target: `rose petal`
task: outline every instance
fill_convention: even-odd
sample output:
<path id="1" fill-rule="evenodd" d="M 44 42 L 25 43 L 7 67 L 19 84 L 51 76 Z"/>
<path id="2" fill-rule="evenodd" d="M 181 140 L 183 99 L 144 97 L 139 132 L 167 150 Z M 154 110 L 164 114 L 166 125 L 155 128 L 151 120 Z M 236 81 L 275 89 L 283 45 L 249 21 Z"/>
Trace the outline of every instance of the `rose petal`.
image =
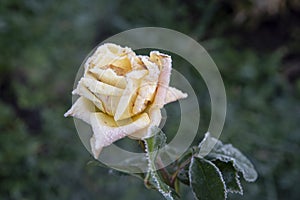
<path id="1" fill-rule="evenodd" d="M 120 139 L 146 127 L 147 127 L 150 122 L 149 116 L 145 113 L 144 113 L 138 116 L 134 117 L 134 121 L 126 125 L 120 126 L 114 121 L 113 117 L 111 117 L 107 115 L 100 112 L 96 113 L 92 113 L 90 116 L 91 125 L 94 133 L 90 141 L 93 154 L 95 158 L 99 158 L 98 157 L 103 147 L 107 146 Z"/>
<path id="2" fill-rule="evenodd" d="M 124 72 L 128 72 L 132 70 L 131 65 L 130 59 L 129 59 L 127 55 L 125 56 L 123 56 L 116 59 L 111 63 L 113 66 L 123 69 Z"/>
<path id="3" fill-rule="evenodd" d="M 117 107 L 119 103 L 121 97 L 119 96 L 109 96 L 101 95 L 97 95 L 97 96 L 101 101 L 103 104 L 105 111 L 105 113 L 110 114 L 108 115 L 114 116 L 116 112 Z"/>
<path id="4" fill-rule="evenodd" d="M 108 114 L 112 116 L 113 115 L 115 114 L 117 105 L 118 105 L 123 90 L 100 82 L 96 80 L 88 78 L 82 78 L 79 82 L 79 83 L 75 91 L 73 92 L 79 94 L 94 102 L 97 107 L 103 112 Z"/>
<path id="5" fill-rule="evenodd" d="M 109 68 L 107 69 L 94 68 L 89 71 L 96 77 L 96 78 L 102 82 L 106 83 L 106 84 L 110 85 L 123 89 L 125 89 L 126 85 L 126 80 L 124 76 L 118 76 L 113 70 Z"/>
<path id="6" fill-rule="evenodd" d="M 132 71 L 127 74 L 126 73 L 126 78 L 134 79 L 138 80 L 143 78 L 147 75 L 148 71 L 146 70 L 134 70 L 136 71 Z"/>
<path id="7" fill-rule="evenodd" d="M 147 56 L 140 56 L 141 59 L 147 68 L 149 73 L 143 78 L 138 90 L 138 94 L 134 104 L 133 111 L 132 109 L 133 114 L 136 114 L 142 112 L 146 107 L 148 103 L 153 101 L 154 95 L 156 90 L 158 79 L 160 72 L 157 65 L 154 63 L 149 61 L 149 57 Z"/>
<path id="8" fill-rule="evenodd" d="M 99 46 L 92 56 L 89 58 L 85 64 L 85 72 L 86 74 L 88 70 L 95 67 L 100 67 L 100 68 L 113 63 L 116 62 L 115 64 L 119 66 L 118 62 L 116 61 L 120 60 L 120 57 L 127 55 L 134 56 L 135 54 L 130 48 L 124 47 L 124 48 L 118 45 L 110 43 L 106 43 L 106 44 Z"/>
<path id="9" fill-rule="evenodd" d="M 159 77 L 158 82 L 158 86 L 156 94 L 154 101 L 154 105 L 158 106 L 158 108 L 162 108 L 164 106 L 165 102 L 166 95 L 168 86 L 169 86 L 171 71 L 171 61 L 172 63 L 171 57 L 165 54 L 163 54 L 157 51 L 154 51 L 150 52 L 150 59 L 151 61 L 156 63 L 160 68 L 161 71 Z"/>
<path id="10" fill-rule="evenodd" d="M 135 139 L 140 139 L 150 137 L 152 133 L 152 127 L 156 126 L 160 126 L 159 125 L 161 121 L 162 117 L 160 109 L 155 106 L 156 107 L 150 107 L 147 111 L 148 115 L 150 119 L 150 124 L 145 128 L 137 131 L 129 135 L 130 138 Z"/>
<path id="11" fill-rule="evenodd" d="M 82 120 L 89 124 L 90 124 L 90 114 L 95 111 L 95 105 L 89 100 L 83 97 L 79 97 L 75 103 L 72 106 L 64 115 L 65 117 L 69 116 L 73 116 L 74 117 Z"/>
<path id="12" fill-rule="evenodd" d="M 136 71 L 133 71 L 128 74 L 127 74 L 126 78 L 127 82 L 127 85 L 121 97 L 118 105 L 116 110 L 114 118 L 116 121 L 124 119 L 129 118 L 134 115 L 132 111 L 133 110 L 134 100 L 135 100 L 137 95 L 137 91 L 141 82 L 140 79 L 142 78 L 148 73 L 147 70 L 140 70 Z"/>
<path id="13" fill-rule="evenodd" d="M 79 83 L 76 89 L 72 91 L 72 95 L 77 94 L 86 98 L 93 102 L 96 107 L 102 111 L 105 112 L 105 109 L 100 99 L 96 96 L 89 90 L 83 85 L 80 83 Z"/>
<path id="14" fill-rule="evenodd" d="M 149 115 L 151 122 L 149 126 L 145 129 L 137 132 L 131 135 L 132 138 L 141 138 L 150 137 L 152 133 L 151 132 L 153 126 L 159 126 L 161 119 L 161 113 L 160 109 L 164 106 L 168 88 L 169 88 L 170 77 L 171 73 L 171 57 L 167 55 L 161 53 L 157 51 L 154 51 L 150 52 L 150 60 L 158 65 L 160 69 L 160 74 L 158 80 L 158 85 L 154 101 L 150 108 L 148 110 Z"/>
<path id="15" fill-rule="evenodd" d="M 165 100 L 165 104 L 166 104 L 176 101 L 180 99 L 186 98 L 188 95 L 185 93 L 184 93 L 181 91 L 173 87 L 168 87 Z"/>
<path id="16" fill-rule="evenodd" d="M 89 89 L 92 93 L 97 94 L 109 96 L 120 96 L 122 95 L 124 90 L 107 84 L 93 79 L 87 78 L 81 78 L 80 83 L 81 85 L 81 83 Z"/>

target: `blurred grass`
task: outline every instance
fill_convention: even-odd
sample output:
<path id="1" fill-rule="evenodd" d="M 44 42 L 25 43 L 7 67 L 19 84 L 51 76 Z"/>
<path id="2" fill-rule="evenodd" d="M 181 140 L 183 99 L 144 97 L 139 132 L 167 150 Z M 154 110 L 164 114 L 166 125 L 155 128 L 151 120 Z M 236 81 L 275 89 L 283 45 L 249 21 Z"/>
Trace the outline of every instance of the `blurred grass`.
<path id="1" fill-rule="evenodd" d="M 297 185 L 300 175 L 300 160 L 298 155 L 300 144 L 299 124 L 300 116 L 299 100 L 300 96 L 300 30 L 298 24 L 300 17 L 299 1 L 293 0 L 266 1 L 262 4 L 257 1 L 214 1 L 182 1 L 178 0 L 156 1 L 121 0 L 113 1 L 69 1 L 3 0 L 0 4 L 0 158 L 0 199 L 163 199 L 157 192 L 145 189 L 142 182 L 134 178 L 111 175 L 105 168 L 86 165 L 92 158 L 81 144 L 71 119 L 63 119 L 63 114 L 71 104 L 71 89 L 78 67 L 91 49 L 108 36 L 130 28 L 145 26 L 157 26 L 175 29 L 195 38 L 207 49 L 219 68 L 225 83 L 228 101 L 227 119 L 221 139 L 227 143 L 231 142 L 245 153 L 254 162 L 260 175 L 257 183 L 245 184 L 245 196 L 230 195 L 230 199 L 298 199 L 300 195 Z M 174 67 L 182 71 L 195 87 L 200 100 L 201 114 L 200 134 L 206 130 L 210 114 L 209 97 L 203 82 L 199 82 L 188 64 L 180 59 L 174 58 Z"/>

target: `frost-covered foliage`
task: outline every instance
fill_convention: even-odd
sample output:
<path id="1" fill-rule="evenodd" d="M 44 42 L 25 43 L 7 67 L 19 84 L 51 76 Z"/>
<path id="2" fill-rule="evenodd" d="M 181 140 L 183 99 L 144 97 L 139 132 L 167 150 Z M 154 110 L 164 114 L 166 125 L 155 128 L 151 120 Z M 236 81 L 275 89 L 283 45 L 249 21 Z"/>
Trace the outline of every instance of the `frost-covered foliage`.
<path id="1" fill-rule="evenodd" d="M 147 153 L 148 163 L 148 173 L 144 175 L 146 185 L 151 185 L 167 199 L 172 200 L 177 199 L 181 197 L 180 190 L 180 185 L 184 184 L 189 186 L 193 192 L 195 199 L 204 200 L 202 199 L 213 200 L 222 200 L 226 199 L 228 193 L 237 193 L 243 196 L 243 190 L 239 178 L 239 174 L 242 174 L 246 181 L 255 181 L 257 178 L 257 173 L 252 164 L 241 152 L 229 144 L 224 144 L 215 138 L 211 137 L 210 133 L 206 133 L 204 138 L 198 147 L 192 147 L 181 157 L 172 165 L 172 169 L 166 167 L 162 169 L 158 170 L 157 166 L 161 166 L 160 163 L 159 151 L 165 146 L 166 138 L 163 132 L 155 130 L 156 134 L 149 138 L 144 140 L 145 144 L 145 149 Z M 183 170 L 185 170 L 186 177 L 182 178 L 179 172 Z M 203 152 L 206 152 L 204 156 Z"/>

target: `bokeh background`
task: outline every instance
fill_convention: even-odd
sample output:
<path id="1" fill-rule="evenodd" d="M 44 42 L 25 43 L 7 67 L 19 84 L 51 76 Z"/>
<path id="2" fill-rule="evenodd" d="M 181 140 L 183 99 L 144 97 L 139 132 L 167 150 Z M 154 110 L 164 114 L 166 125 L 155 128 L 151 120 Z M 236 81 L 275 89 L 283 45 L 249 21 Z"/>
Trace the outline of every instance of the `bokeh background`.
<path id="1" fill-rule="evenodd" d="M 0 195 L 0 199 L 81 199 L 122 200 L 141 199 L 145 200 L 164 199 L 154 191 L 145 189 L 142 181 L 130 176 L 118 176 L 107 169 L 88 163 L 93 160 L 81 143 L 71 119 L 63 119 L 63 114 L 71 106 L 71 92 L 76 73 L 85 56 L 100 42 L 108 37 L 127 29 L 144 26 L 156 26 L 174 29 L 188 35 L 201 43 L 207 50 L 218 66 L 225 84 L 228 101 L 227 119 L 221 138 L 225 143 L 231 143 L 243 151 L 255 165 L 260 177 L 255 183 L 243 183 L 245 196 L 231 195 L 229 199 L 264 200 L 299 199 L 300 161 L 300 104 L 300 0 L 213 0 L 207 1 L 177 0 L 153 1 L 123 0 L 108 1 L 76 0 L 24 0 L 1 0 L 0 5 Z M 205 87 L 192 70 L 185 70 L 187 78 L 193 83 L 201 103 L 201 120 L 199 132 L 203 133 L 207 127 L 210 109 L 209 98 Z M 173 63 L 183 69 L 189 69 L 189 64 L 175 58 Z M 183 199 L 190 199 L 192 195 L 184 190 Z M 194 142 L 200 142 L 200 136 Z"/>

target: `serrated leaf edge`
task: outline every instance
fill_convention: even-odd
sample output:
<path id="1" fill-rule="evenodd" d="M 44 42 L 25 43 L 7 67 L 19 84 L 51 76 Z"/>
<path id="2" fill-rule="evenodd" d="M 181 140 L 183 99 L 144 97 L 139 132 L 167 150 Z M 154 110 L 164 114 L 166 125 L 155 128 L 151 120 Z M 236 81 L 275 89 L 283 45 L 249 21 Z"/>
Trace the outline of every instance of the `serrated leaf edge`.
<path id="1" fill-rule="evenodd" d="M 208 132 L 207 132 L 204 137 L 202 141 L 200 142 L 198 146 L 199 150 L 198 157 L 203 157 L 210 154 L 217 154 L 220 152 L 214 153 L 210 153 L 215 149 L 216 145 L 222 145 L 222 148 L 229 147 L 233 149 L 247 160 L 250 167 L 253 171 L 254 175 L 252 178 L 249 178 L 245 172 L 245 170 L 241 168 L 236 164 L 235 159 L 225 154 L 224 155 L 216 156 L 215 159 L 217 159 L 221 161 L 226 162 L 232 161 L 235 169 L 243 174 L 244 179 L 249 182 L 253 182 L 257 179 L 258 175 L 257 172 L 254 167 L 250 160 L 238 149 L 236 148 L 231 144 L 224 144 L 219 140 L 211 136 L 212 135 Z M 208 153 L 203 152 L 202 145 L 209 139 L 213 140 L 209 142 L 211 142 L 215 145 L 214 146 Z"/>
<path id="2" fill-rule="evenodd" d="M 243 195 L 243 190 L 242 186 L 240 182 L 240 179 L 238 178 L 240 178 L 237 171 L 236 173 L 235 171 L 235 178 L 237 185 L 238 183 L 239 190 L 234 190 L 227 188 L 227 185 L 226 187 L 226 191 L 229 193 L 234 193 L 238 194 Z"/>
<path id="3" fill-rule="evenodd" d="M 228 144 L 246 158 L 249 162 L 248 164 L 250 165 L 253 170 L 254 175 L 253 178 L 249 178 L 246 173 L 244 169 L 239 167 L 236 163 L 235 159 L 226 155 L 217 156 L 214 160 L 219 160 L 223 162 L 231 162 L 233 163 L 233 167 L 238 171 L 242 173 L 244 179 L 248 182 L 254 182 L 257 178 L 258 177 L 257 172 L 254 167 L 253 165 L 248 158 L 237 149 L 230 144 Z"/>

